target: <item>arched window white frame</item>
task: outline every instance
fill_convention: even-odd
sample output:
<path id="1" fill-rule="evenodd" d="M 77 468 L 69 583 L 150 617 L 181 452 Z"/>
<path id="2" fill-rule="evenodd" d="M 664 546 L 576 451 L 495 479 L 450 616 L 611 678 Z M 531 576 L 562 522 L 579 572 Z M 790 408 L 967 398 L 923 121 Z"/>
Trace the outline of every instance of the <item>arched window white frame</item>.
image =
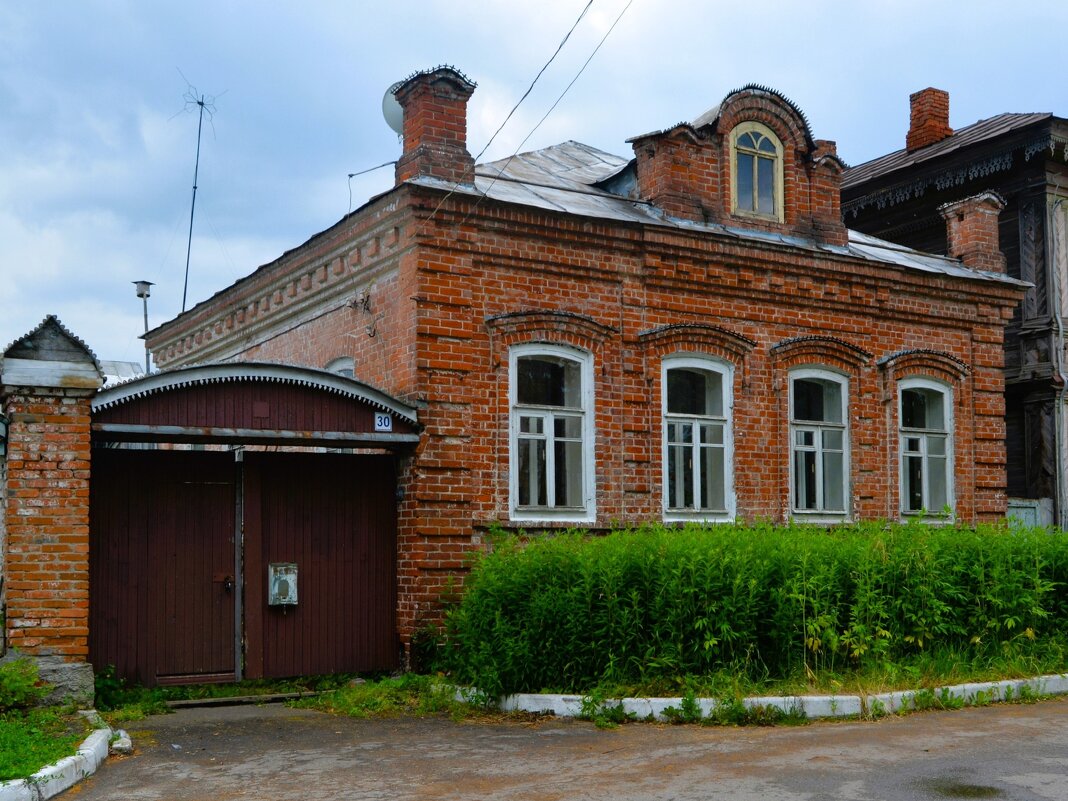
<path id="1" fill-rule="evenodd" d="M 849 383 L 844 375 L 822 368 L 793 369 L 789 375 L 791 507 L 794 516 L 820 519 L 843 519 L 848 517 L 851 503 L 850 490 L 850 454 L 848 421 Z"/>
<path id="2" fill-rule="evenodd" d="M 721 360 L 697 356 L 672 356 L 662 362 L 663 466 L 663 506 L 665 520 L 732 520 L 736 514 L 733 475 L 733 366 Z"/>
<path id="3" fill-rule="evenodd" d="M 951 516 L 955 506 L 953 456 L 953 395 L 951 386 L 937 380 L 917 377 L 904 379 L 898 382 L 898 409 L 900 461 L 900 507 L 903 516 L 926 515 L 937 517 Z"/>
<path id="4" fill-rule="evenodd" d="M 354 358 L 345 356 L 333 359 L 326 364 L 323 369 L 330 372 L 347 377 L 354 378 Z"/>
<path id="5" fill-rule="evenodd" d="M 744 122 L 733 128 L 730 138 L 731 192 L 733 214 L 784 222 L 783 178 L 783 146 L 772 130 L 763 124 L 755 122 Z"/>
<path id="6" fill-rule="evenodd" d="M 574 522 L 591 522 L 595 521 L 593 423 L 593 362 L 591 354 L 568 347 L 538 344 L 512 346 L 509 356 L 510 458 L 510 507 L 512 520 L 560 520 Z"/>

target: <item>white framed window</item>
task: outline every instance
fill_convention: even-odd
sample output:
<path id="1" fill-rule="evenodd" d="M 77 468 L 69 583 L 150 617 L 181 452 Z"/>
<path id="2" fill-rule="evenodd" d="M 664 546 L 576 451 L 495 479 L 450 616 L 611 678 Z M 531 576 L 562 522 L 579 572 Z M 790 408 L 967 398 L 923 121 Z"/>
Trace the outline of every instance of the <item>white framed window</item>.
<path id="1" fill-rule="evenodd" d="M 927 514 L 935 516 L 951 515 L 954 507 L 953 460 L 952 390 L 947 384 L 927 378 L 910 378 L 899 381 L 900 473 L 901 511 L 903 515 Z"/>
<path id="2" fill-rule="evenodd" d="M 790 371 L 790 398 L 791 509 L 794 515 L 841 519 L 849 515 L 849 474 L 848 381 L 845 376 L 823 369 L 810 368 Z"/>
<path id="3" fill-rule="evenodd" d="M 730 139 L 731 187 L 734 214 L 753 216 L 783 222 L 783 148 L 779 140 L 769 127 L 756 122 L 743 122 L 732 131 Z"/>
<path id="4" fill-rule="evenodd" d="M 339 357 L 330 361 L 324 366 L 324 370 L 350 378 L 354 378 L 354 359 L 351 357 Z"/>
<path id="5" fill-rule="evenodd" d="M 590 523 L 595 519 L 593 441 L 593 372 L 591 355 L 568 347 L 536 344 L 511 347 L 509 355 L 510 454 L 511 518 L 518 520 L 560 520 Z"/>
<path id="6" fill-rule="evenodd" d="M 666 520 L 731 520 L 735 513 L 733 474 L 732 402 L 733 368 L 729 363 L 702 357 L 675 356 L 664 360 L 662 368 L 663 466 L 664 515 Z"/>

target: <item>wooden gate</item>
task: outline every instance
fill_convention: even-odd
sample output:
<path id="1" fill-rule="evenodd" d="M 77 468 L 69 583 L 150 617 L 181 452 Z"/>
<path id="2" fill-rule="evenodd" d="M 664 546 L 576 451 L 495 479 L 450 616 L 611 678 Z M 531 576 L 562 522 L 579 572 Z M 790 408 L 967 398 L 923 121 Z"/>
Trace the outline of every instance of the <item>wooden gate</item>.
<path id="1" fill-rule="evenodd" d="M 416 410 L 354 379 L 308 368 L 254 362 L 194 366 L 150 375 L 100 392 L 93 401 L 93 450 L 90 509 L 90 659 L 97 669 L 114 664 L 118 676 L 148 685 L 392 669 L 398 665 L 395 453 L 415 446 L 419 440 Z M 296 571 L 297 603 L 269 603 L 268 569 L 279 562 Z M 116 443 L 144 443 L 149 449 L 114 447 Z M 167 445 L 203 447 L 210 450 L 172 450 Z M 275 453 L 278 446 L 302 449 Z M 364 449 L 359 455 L 337 449 Z"/>
<path id="2" fill-rule="evenodd" d="M 90 583 L 90 659 L 97 668 L 114 664 L 118 675 L 150 686 L 159 683 L 229 681 L 235 678 L 235 465 L 231 452 L 143 451 L 103 449 L 94 453 L 91 492 Z"/>
<path id="3" fill-rule="evenodd" d="M 399 663 L 395 621 L 396 589 L 395 467 L 393 457 L 349 454 L 247 453 L 245 463 L 245 592 L 246 676 L 276 677 L 392 669 Z M 291 606 L 269 604 L 266 582 L 270 563 L 289 563 L 297 565 L 298 604 Z"/>

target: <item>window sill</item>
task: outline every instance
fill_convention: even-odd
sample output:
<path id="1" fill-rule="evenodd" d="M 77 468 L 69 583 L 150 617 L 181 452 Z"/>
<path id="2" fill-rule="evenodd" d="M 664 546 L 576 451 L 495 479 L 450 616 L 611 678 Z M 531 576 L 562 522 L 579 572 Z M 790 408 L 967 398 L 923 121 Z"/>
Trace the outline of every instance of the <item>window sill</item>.
<path id="1" fill-rule="evenodd" d="M 668 523 L 709 523 L 713 524 L 724 523 L 732 523 L 736 520 L 734 513 L 709 511 L 707 512 L 686 512 L 682 511 L 666 510 L 663 514 L 663 522 Z"/>
<path id="2" fill-rule="evenodd" d="M 540 509 L 523 508 L 510 510 L 509 522 L 547 522 L 580 523 L 586 524 L 596 522 L 596 515 L 592 510 L 572 508 L 562 509 Z"/>
<path id="3" fill-rule="evenodd" d="M 790 522 L 818 525 L 838 525 L 852 522 L 851 514 L 843 512 L 842 513 L 822 512 L 812 512 L 801 510 L 792 510 L 790 514 Z"/>

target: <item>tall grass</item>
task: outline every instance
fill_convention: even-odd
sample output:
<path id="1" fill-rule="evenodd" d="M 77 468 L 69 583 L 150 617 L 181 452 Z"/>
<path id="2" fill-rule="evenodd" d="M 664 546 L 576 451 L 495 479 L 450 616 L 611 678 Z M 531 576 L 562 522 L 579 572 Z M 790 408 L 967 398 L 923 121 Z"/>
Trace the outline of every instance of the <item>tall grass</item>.
<path id="1" fill-rule="evenodd" d="M 861 524 L 829 530 L 814 527 L 761 525 L 670 528 L 655 525 L 594 538 L 580 532 L 503 540 L 472 569 L 460 604 L 448 615 L 442 661 L 458 681 L 473 684 L 490 693 L 550 690 L 585 693 L 595 686 L 679 683 L 683 678 L 726 671 L 751 681 L 890 667 L 942 653 L 973 661 L 1059 648 L 1068 633 L 1068 543 L 1062 535 L 1040 530 L 1008 532 L 1004 527 L 930 527 L 923 525 Z"/>

